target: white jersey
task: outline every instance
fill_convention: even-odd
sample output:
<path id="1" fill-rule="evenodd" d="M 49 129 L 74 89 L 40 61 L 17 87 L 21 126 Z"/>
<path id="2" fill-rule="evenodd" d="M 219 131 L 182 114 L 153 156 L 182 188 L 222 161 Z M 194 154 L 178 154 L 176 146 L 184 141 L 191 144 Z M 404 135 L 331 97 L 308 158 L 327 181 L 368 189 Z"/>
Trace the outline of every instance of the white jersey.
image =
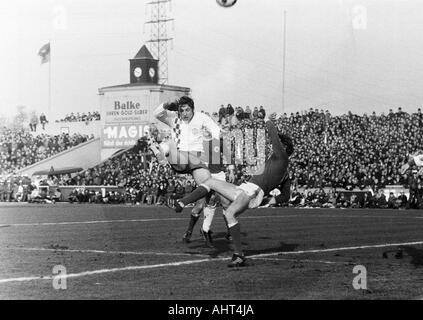
<path id="1" fill-rule="evenodd" d="M 417 166 L 419 167 L 423 167 L 423 154 L 421 154 L 419 155 L 413 156 L 414 161 Z"/>
<path id="2" fill-rule="evenodd" d="M 193 151 L 204 152 L 203 145 L 204 135 L 208 131 L 213 139 L 220 139 L 220 128 L 210 117 L 203 113 L 199 112 L 195 112 L 190 122 L 185 122 L 177 118 L 177 112 L 165 110 L 162 103 L 154 112 L 154 116 L 159 120 L 172 128 L 172 137 L 178 144 L 180 151 Z"/>

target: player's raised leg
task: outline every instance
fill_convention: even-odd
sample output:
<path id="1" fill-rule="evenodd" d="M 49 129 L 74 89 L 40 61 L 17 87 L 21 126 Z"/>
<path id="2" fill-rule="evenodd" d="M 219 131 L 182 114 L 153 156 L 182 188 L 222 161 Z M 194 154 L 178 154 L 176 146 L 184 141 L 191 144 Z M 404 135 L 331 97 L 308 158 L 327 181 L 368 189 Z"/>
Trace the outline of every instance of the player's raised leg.
<path id="1" fill-rule="evenodd" d="M 238 192 L 237 186 L 234 185 L 225 181 L 219 180 L 211 177 L 210 172 L 206 169 L 201 168 L 194 171 L 193 174 L 195 180 L 199 185 L 193 192 L 178 200 L 182 205 L 182 207 L 194 202 L 201 198 L 205 196 L 212 190 L 213 190 L 219 193 L 229 200 L 234 201 Z"/>

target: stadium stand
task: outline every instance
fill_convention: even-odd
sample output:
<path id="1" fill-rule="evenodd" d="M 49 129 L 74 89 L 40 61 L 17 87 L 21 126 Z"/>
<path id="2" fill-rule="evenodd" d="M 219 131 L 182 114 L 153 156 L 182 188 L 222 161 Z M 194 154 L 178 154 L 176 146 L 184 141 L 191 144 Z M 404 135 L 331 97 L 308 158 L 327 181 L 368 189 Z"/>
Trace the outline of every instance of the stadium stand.
<path id="1" fill-rule="evenodd" d="M 276 121 L 279 130 L 292 136 L 295 148 L 290 165 L 290 175 L 292 187 L 292 196 L 288 203 L 278 203 L 276 191 L 269 199 L 274 198 L 272 205 L 309 207 L 334 207 L 345 208 L 349 207 L 388 208 L 423 208 L 423 169 L 413 168 L 402 176 L 399 169 L 406 162 L 408 154 L 423 148 L 423 116 L 420 109 L 411 115 L 399 109 L 396 113 L 391 110 L 386 114 L 356 115 L 350 112 L 339 116 L 333 116 L 327 111 L 312 109 L 306 111 L 281 115 Z M 72 202 L 123 203 L 159 205 L 163 204 L 172 205 L 173 200 L 182 196 L 196 185 L 190 177 L 173 175 L 168 167 L 159 165 L 145 146 L 136 150 L 130 150 L 72 177 L 55 177 L 57 185 L 72 187 Z M 233 160 L 237 169 L 237 182 L 241 184 L 256 165 L 264 161 L 269 152 L 263 117 L 267 114 L 263 107 L 243 108 L 222 105 L 220 109 L 212 113 L 213 119 L 230 132 L 224 139 L 231 143 Z M 8 159 L 2 170 L 13 171 L 14 166 L 26 163 L 22 158 L 22 153 L 4 152 L 4 138 L 1 156 Z M 15 187 L 15 192 L 10 192 L 13 187 L 3 185 L 0 200 L 7 198 L 12 199 L 19 186 L 19 181 Z M 38 149 L 29 149 L 34 162 L 40 158 Z M 9 143 L 17 140 L 10 137 L 17 133 L 8 132 Z M 118 189 L 108 191 L 100 186 L 114 187 Z M 55 148 L 48 148 L 52 153 L 57 148 L 57 144 Z M 37 139 L 32 145 L 40 144 Z"/>
<path id="2" fill-rule="evenodd" d="M 65 133 L 58 135 L 49 135 L 45 134 L 33 135 L 28 131 L 23 129 L 17 130 L 8 129 L 4 127 L 0 129 L 0 175 L 4 175 L 11 174 L 22 168 L 48 158 L 56 154 L 85 142 L 93 138 L 92 136 L 77 134 L 70 135 Z"/>
<path id="3" fill-rule="evenodd" d="M 92 111 L 94 112 L 83 113 L 77 112 L 76 114 L 72 112 L 64 117 L 63 119 L 57 120 L 55 121 L 58 122 L 79 122 L 94 121 L 101 120 L 100 112 L 96 111 Z"/>

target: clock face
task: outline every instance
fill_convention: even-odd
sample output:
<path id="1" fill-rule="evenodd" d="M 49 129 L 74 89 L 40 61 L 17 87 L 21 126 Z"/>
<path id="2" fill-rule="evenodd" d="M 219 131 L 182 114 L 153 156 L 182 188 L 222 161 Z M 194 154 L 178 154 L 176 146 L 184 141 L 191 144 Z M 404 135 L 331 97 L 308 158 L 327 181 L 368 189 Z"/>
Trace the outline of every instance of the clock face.
<path id="1" fill-rule="evenodd" d="M 142 74 L 142 69 L 140 67 L 136 67 L 134 70 L 134 74 L 136 78 L 137 76 L 137 78 L 141 76 Z"/>
<path id="2" fill-rule="evenodd" d="M 155 75 L 155 69 L 154 68 L 150 68 L 149 70 L 149 74 L 152 79 Z"/>

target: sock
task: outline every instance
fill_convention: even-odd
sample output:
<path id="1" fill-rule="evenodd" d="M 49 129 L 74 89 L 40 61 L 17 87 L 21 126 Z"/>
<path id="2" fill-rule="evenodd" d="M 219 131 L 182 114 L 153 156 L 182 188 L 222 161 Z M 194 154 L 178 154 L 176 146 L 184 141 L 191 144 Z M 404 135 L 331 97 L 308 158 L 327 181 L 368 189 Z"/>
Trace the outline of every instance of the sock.
<path id="1" fill-rule="evenodd" d="M 203 225 L 202 227 L 205 232 L 208 232 L 210 229 L 213 219 L 215 211 L 215 208 L 213 208 L 205 207 L 203 210 L 204 214 L 204 218 Z"/>
<path id="2" fill-rule="evenodd" d="M 223 209 L 223 217 L 227 230 L 228 233 L 230 233 L 230 230 L 227 219 L 225 215 L 226 210 Z"/>
<path id="3" fill-rule="evenodd" d="M 195 225 L 197 222 L 200 216 L 201 215 L 195 215 L 191 214 L 188 229 L 187 231 L 190 231 L 192 234 Z"/>
<path id="4" fill-rule="evenodd" d="M 230 233 L 233 239 L 234 251 L 234 253 L 242 256 L 243 254 L 243 252 L 241 246 L 241 231 L 239 223 L 238 223 L 233 226 L 229 228 Z"/>
<path id="5" fill-rule="evenodd" d="M 178 200 L 181 203 L 186 206 L 187 205 L 196 201 L 206 196 L 209 192 L 205 186 L 201 185 L 194 190 L 194 191 L 182 198 Z"/>

